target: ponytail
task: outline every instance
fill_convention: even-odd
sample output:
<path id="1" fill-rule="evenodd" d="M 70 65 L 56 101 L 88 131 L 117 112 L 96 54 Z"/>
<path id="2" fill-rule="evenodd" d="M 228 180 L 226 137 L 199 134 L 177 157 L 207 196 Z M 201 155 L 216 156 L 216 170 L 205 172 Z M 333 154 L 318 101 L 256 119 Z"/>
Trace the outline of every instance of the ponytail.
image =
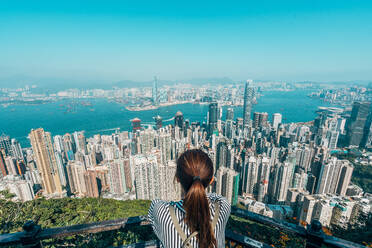
<path id="1" fill-rule="evenodd" d="M 212 229 L 210 209 L 208 200 L 206 194 L 205 189 L 209 184 L 213 177 L 213 163 L 207 154 L 200 150 L 194 149 L 196 150 L 189 150 L 183 153 L 177 160 L 177 165 L 176 176 L 179 180 L 186 193 L 183 204 L 186 213 L 185 220 L 186 223 L 190 229 L 191 233 L 197 231 L 198 233 L 197 237 L 200 248 L 212 248 L 217 247 L 217 242 Z"/>
<path id="2" fill-rule="evenodd" d="M 183 206 L 186 212 L 186 216 L 185 220 L 189 227 L 191 232 L 198 231 L 198 235 L 199 245 L 200 248 L 206 248 L 217 247 L 217 243 L 212 229 L 210 212 L 209 207 L 209 203 L 206 195 L 204 186 L 200 180 L 196 180 L 192 185 L 184 198 L 184 202 Z"/>

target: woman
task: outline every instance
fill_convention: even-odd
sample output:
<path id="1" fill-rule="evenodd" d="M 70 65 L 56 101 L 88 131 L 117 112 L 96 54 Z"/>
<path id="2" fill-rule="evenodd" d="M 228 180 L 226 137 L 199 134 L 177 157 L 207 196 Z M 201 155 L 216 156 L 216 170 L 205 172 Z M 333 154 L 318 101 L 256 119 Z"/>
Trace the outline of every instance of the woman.
<path id="1" fill-rule="evenodd" d="M 225 198 L 214 193 L 206 195 L 205 188 L 213 182 L 213 163 L 207 154 L 199 149 L 185 151 L 177 161 L 177 166 L 175 178 L 182 186 L 183 194 L 183 200 L 176 202 L 168 202 L 160 200 L 154 200 L 151 204 L 148 215 L 149 220 L 155 233 L 159 239 L 162 247 L 181 247 L 218 248 L 225 247 L 225 227 L 230 214 L 230 205 Z"/>

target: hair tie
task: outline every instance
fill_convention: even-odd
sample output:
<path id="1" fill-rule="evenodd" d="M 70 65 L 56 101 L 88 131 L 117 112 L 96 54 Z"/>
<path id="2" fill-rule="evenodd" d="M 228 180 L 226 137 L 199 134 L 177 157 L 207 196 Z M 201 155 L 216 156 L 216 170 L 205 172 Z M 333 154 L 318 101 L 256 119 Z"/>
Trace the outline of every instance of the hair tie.
<path id="1" fill-rule="evenodd" d="M 194 176 L 193 178 L 193 182 L 197 180 L 201 181 L 201 178 L 198 176 Z"/>

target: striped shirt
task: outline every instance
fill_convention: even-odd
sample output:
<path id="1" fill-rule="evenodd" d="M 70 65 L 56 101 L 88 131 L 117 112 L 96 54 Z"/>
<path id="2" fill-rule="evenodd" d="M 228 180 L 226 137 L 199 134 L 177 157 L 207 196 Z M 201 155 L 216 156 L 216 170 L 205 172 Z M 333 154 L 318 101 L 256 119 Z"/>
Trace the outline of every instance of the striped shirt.
<path id="1" fill-rule="evenodd" d="M 149 209 L 148 215 L 148 219 L 151 224 L 155 234 L 159 239 L 162 247 L 181 247 L 182 243 L 182 240 L 175 227 L 172 221 L 169 210 L 169 205 L 174 206 L 176 216 L 184 233 L 185 233 L 187 237 L 192 233 L 184 221 L 185 215 L 185 211 L 182 206 L 183 200 L 176 202 L 168 202 L 160 200 L 153 200 Z M 221 248 L 225 247 L 225 227 L 230 214 L 230 205 L 227 200 L 223 197 L 214 193 L 206 194 L 209 201 L 209 206 L 211 213 L 211 219 L 212 221 L 215 214 L 215 203 L 217 202 L 220 206 L 220 214 L 214 232 L 217 242 L 217 247 Z M 196 237 L 192 237 L 190 244 L 194 247 L 199 247 Z"/>

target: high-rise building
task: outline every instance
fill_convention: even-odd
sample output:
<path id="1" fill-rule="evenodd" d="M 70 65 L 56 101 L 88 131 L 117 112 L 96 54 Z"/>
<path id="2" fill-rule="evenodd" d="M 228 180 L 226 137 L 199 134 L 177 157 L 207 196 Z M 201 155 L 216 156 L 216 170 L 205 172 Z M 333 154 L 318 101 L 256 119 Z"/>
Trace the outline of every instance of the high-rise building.
<path id="1" fill-rule="evenodd" d="M 234 136 L 235 131 L 235 127 L 233 121 L 234 120 L 226 120 L 225 127 L 225 133 L 224 133 L 227 138 L 232 139 Z"/>
<path id="2" fill-rule="evenodd" d="M 345 160 L 339 160 L 333 156 L 330 160 L 322 164 L 319 175 L 316 191 L 317 194 L 328 194 L 326 193 L 336 194 L 344 196 L 349 185 L 353 171 L 353 167 L 349 161 Z"/>
<path id="3" fill-rule="evenodd" d="M 254 112 L 253 121 L 253 125 L 252 125 L 254 129 L 265 127 L 267 124 L 268 117 L 268 113 L 264 112 L 263 113 L 259 112 Z"/>
<path id="4" fill-rule="evenodd" d="M 218 131 L 217 127 L 218 117 L 218 104 L 215 102 L 209 104 L 208 117 L 208 133 L 210 137 L 213 133 L 214 133 Z"/>
<path id="5" fill-rule="evenodd" d="M 227 151 L 228 153 L 226 141 L 223 138 L 217 145 L 216 163 L 215 167 L 217 168 L 214 170 L 218 170 L 221 167 L 226 167 L 227 161 Z"/>
<path id="6" fill-rule="evenodd" d="M 59 178 L 60 176 L 61 185 L 65 187 L 67 186 L 67 178 L 65 170 L 65 163 L 62 157 L 61 153 L 60 153 L 56 151 L 55 154 L 56 162 L 58 170 Z"/>
<path id="7" fill-rule="evenodd" d="M 251 85 L 253 81 L 251 80 L 247 80 L 245 84 L 244 98 L 243 115 L 243 126 L 245 127 L 250 125 L 251 123 L 251 115 L 252 103 L 254 95 L 254 90 L 252 86 Z"/>
<path id="8" fill-rule="evenodd" d="M 346 194 L 347 189 L 350 183 L 353 171 L 354 168 L 350 162 L 346 160 L 343 160 L 342 163 L 342 167 L 338 180 L 337 186 L 336 193 L 342 196 L 345 196 Z"/>
<path id="9" fill-rule="evenodd" d="M 159 115 L 158 115 L 154 117 L 156 129 L 159 130 L 161 127 L 162 129 L 162 117 Z"/>
<path id="10" fill-rule="evenodd" d="M 257 177 L 258 190 L 256 194 L 257 196 L 257 200 L 261 201 L 266 200 L 268 191 L 268 186 L 270 175 L 271 168 L 270 161 L 267 157 L 266 157 L 259 158 L 258 176 Z"/>
<path id="11" fill-rule="evenodd" d="M 112 161 L 111 161 L 107 164 L 108 170 L 108 175 L 110 188 L 110 192 L 116 194 L 123 194 L 127 192 L 128 190 L 126 187 L 125 176 L 125 172 L 124 161 L 121 159 L 116 159 Z"/>
<path id="12" fill-rule="evenodd" d="M 0 149 L 4 149 L 5 153 L 4 156 L 10 155 L 13 156 L 13 155 L 11 147 L 11 142 L 10 137 L 4 134 L 3 133 L 0 137 Z"/>
<path id="13" fill-rule="evenodd" d="M 130 191 L 132 190 L 133 186 L 132 171 L 131 166 L 130 159 L 129 157 L 125 157 L 123 160 L 124 168 L 125 178 L 126 188 Z"/>
<path id="14" fill-rule="evenodd" d="M 277 129 L 279 125 L 282 121 L 282 115 L 279 113 L 274 113 L 272 116 L 272 125 L 273 129 L 277 130 Z"/>
<path id="15" fill-rule="evenodd" d="M 303 222 L 310 224 L 312 219 L 313 209 L 314 211 L 314 206 L 316 202 L 316 200 L 313 196 L 309 195 L 308 195 L 304 197 L 304 202 L 303 200 L 301 211 L 300 209 L 300 214 L 299 219 L 300 223 Z"/>
<path id="16" fill-rule="evenodd" d="M 22 179 L 18 176 L 8 176 L 4 178 L 4 182 L 6 183 L 6 187 L 7 187 L 10 193 L 15 194 L 18 199 L 23 202 L 33 200 L 34 198 L 34 192 L 31 185 L 31 182 Z"/>
<path id="17" fill-rule="evenodd" d="M 180 111 L 178 111 L 175 116 L 174 118 L 175 122 L 175 128 L 176 126 L 179 127 L 181 129 L 182 129 L 184 124 L 184 120 L 183 113 Z"/>
<path id="18" fill-rule="evenodd" d="M 95 197 L 95 198 L 99 197 L 100 193 L 100 181 L 97 177 L 97 175 L 96 171 L 88 170 L 84 173 L 84 178 L 86 185 L 87 193 L 86 191 L 86 196 L 89 197 Z"/>
<path id="19" fill-rule="evenodd" d="M 60 153 L 62 154 L 64 152 L 64 148 L 63 139 L 61 135 L 57 135 L 53 137 L 54 145 L 55 150 Z"/>
<path id="20" fill-rule="evenodd" d="M 175 161 L 168 161 L 167 163 L 163 164 L 161 164 L 158 168 L 158 174 L 159 182 L 159 198 L 164 200 L 171 201 L 180 200 L 181 198 L 181 187 L 180 183 L 174 184 L 173 180 L 169 180 L 170 178 L 174 178 L 176 171 L 177 166 L 176 165 Z"/>
<path id="21" fill-rule="evenodd" d="M 77 151 L 78 149 L 81 153 L 86 154 L 87 154 L 86 139 L 84 133 L 84 131 L 78 133 L 77 138 L 78 142 L 76 142 L 77 144 Z"/>
<path id="22" fill-rule="evenodd" d="M 254 195 L 257 184 L 258 172 L 258 166 L 257 159 L 253 156 L 249 156 L 244 159 L 244 164 L 242 170 L 242 192 L 248 195 L 252 196 Z"/>
<path id="23" fill-rule="evenodd" d="M 1 171 L 0 176 L 0 178 L 3 177 L 7 176 L 9 174 L 7 168 L 7 166 L 6 166 L 2 151 L 4 149 L 0 149 L 0 173 Z"/>
<path id="24" fill-rule="evenodd" d="M 315 203 L 312 215 L 312 219 L 314 219 L 320 221 L 323 226 L 329 226 L 331 221 L 333 207 L 329 200 L 320 200 Z"/>
<path id="25" fill-rule="evenodd" d="M 143 199 L 152 200 L 159 197 L 159 180 L 158 165 L 156 156 L 152 155 L 147 156 L 141 155 L 137 155 L 133 157 L 134 165 L 135 185 L 136 191 L 136 195 L 137 199 Z"/>
<path id="26" fill-rule="evenodd" d="M 6 156 L 8 157 L 5 157 L 5 162 L 7 169 L 8 173 L 11 175 L 21 175 L 18 172 L 16 165 L 16 159 L 10 156 Z"/>
<path id="27" fill-rule="evenodd" d="M 69 161 L 69 162 L 66 166 L 69 184 L 71 193 L 72 193 L 78 196 L 85 196 L 87 193 L 87 182 L 86 184 L 84 175 L 86 171 L 86 168 L 82 162 L 78 161 Z"/>
<path id="28" fill-rule="evenodd" d="M 15 139 L 11 139 L 11 147 L 12 153 L 15 158 L 19 160 L 23 160 L 24 158 L 21 146 L 19 142 Z"/>
<path id="29" fill-rule="evenodd" d="M 67 133 L 63 136 L 63 144 L 65 155 L 68 160 L 74 160 L 74 154 L 76 150 L 76 148 L 74 140 L 71 134 Z"/>
<path id="30" fill-rule="evenodd" d="M 308 176 L 307 184 L 306 186 L 306 190 L 311 194 L 315 193 L 316 185 L 316 178 L 313 174 L 309 173 Z"/>
<path id="31" fill-rule="evenodd" d="M 43 193 L 47 195 L 53 194 L 60 195 L 64 193 L 62 187 L 59 175 L 52 142 L 50 133 L 45 131 L 41 128 L 32 130 L 29 136 L 34 154 L 38 170 L 41 174 Z"/>
<path id="32" fill-rule="evenodd" d="M 137 130 L 141 130 L 141 120 L 139 118 L 135 118 L 131 120 L 132 126 L 132 130 L 134 134 Z"/>
<path id="33" fill-rule="evenodd" d="M 354 102 L 352 110 L 351 115 L 347 122 L 347 128 L 346 126 L 347 132 L 347 137 L 348 145 L 351 146 L 360 146 L 363 139 L 363 136 L 365 132 L 365 127 L 370 110 L 370 102 Z"/>
<path id="34" fill-rule="evenodd" d="M 234 120 L 234 109 L 232 108 L 227 108 L 226 115 L 226 120 Z"/>
<path id="35" fill-rule="evenodd" d="M 292 168 L 290 163 L 285 162 L 285 163 L 280 164 L 274 169 L 278 170 L 276 180 L 275 179 L 276 188 L 275 197 L 274 195 L 275 200 L 279 202 L 283 202 L 286 200 L 287 194 L 288 189 L 290 185 L 291 179 Z"/>
<path id="36" fill-rule="evenodd" d="M 157 77 L 155 76 L 154 78 L 152 92 L 152 96 L 153 104 L 156 106 L 160 105 L 159 104 L 158 89 Z"/>
<path id="37" fill-rule="evenodd" d="M 231 169 L 224 167 L 222 167 L 217 170 L 216 182 L 216 190 L 217 194 L 219 194 L 223 196 L 229 201 L 231 205 L 236 205 L 238 200 L 239 180 L 239 173 Z"/>

